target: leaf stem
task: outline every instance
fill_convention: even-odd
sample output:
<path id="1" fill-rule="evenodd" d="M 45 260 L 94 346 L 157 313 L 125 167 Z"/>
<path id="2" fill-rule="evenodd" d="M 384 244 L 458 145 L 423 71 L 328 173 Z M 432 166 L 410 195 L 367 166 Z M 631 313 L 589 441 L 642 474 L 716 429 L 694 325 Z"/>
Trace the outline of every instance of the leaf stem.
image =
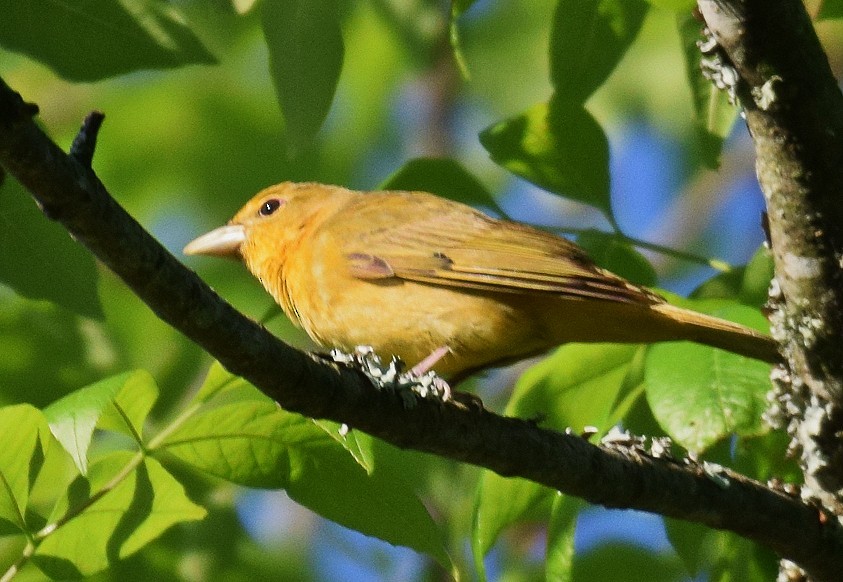
<path id="1" fill-rule="evenodd" d="M 729 263 L 721 259 L 707 257 L 635 238 L 627 235 L 619 231 L 611 232 L 597 231 L 593 229 L 563 228 L 555 228 L 557 232 L 568 234 L 581 234 L 591 232 L 598 232 L 604 236 L 628 243 L 634 246 L 653 251 L 668 256 L 682 260 L 703 265 L 708 266 L 722 273 L 728 273 L 733 271 L 735 267 Z"/>
<path id="2" fill-rule="evenodd" d="M 131 434 L 132 438 L 140 448 L 142 452 L 146 452 L 146 447 L 139 432 L 134 426 L 127 414 L 115 399 L 112 404 L 123 421 Z"/>
<path id="3" fill-rule="evenodd" d="M 0 578 L 0 582 L 8 582 L 17 575 L 29 560 L 34 553 L 37 546 L 37 544 L 30 539 L 27 543 L 20 557 Z"/>
<path id="4" fill-rule="evenodd" d="M 149 441 L 146 446 L 146 450 L 151 452 L 158 448 L 162 443 L 186 421 L 198 411 L 203 404 L 198 402 L 190 406 L 182 413 L 175 418 L 169 425 L 164 428 Z"/>
<path id="5" fill-rule="evenodd" d="M 90 507 L 119 485 L 125 479 L 140 465 L 147 456 L 145 450 L 140 450 L 134 455 L 122 470 L 115 475 L 112 479 L 93 495 L 83 503 L 76 507 L 70 509 L 60 518 L 54 522 L 43 527 L 40 531 L 35 534 L 35 543 L 37 544 L 58 529 Z"/>

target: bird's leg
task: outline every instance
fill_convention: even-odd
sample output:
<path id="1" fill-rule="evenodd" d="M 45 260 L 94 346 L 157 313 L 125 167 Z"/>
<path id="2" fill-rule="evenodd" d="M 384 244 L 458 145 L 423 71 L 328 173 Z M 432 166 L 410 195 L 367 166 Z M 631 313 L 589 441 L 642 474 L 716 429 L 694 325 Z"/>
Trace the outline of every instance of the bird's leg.
<path id="1" fill-rule="evenodd" d="M 446 346 L 441 346 L 432 351 L 428 356 L 418 363 L 408 372 L 401 376 L 406 376 L 409 380 L 418 385 L 413 388 L 417 393 L 423 397 L 430 395 L 434 396 L 443 401 L 447 401 L 451 399 L 452 395 L 450 385 L 442 378 L 437 375 L 432 369 L 442 358 L 451 352 L 450 348 Z"/>
<path id="2" fill-rule="evenodd" d="M 445 356 L 451 352 L 450 348 L 446 346 L 442 346 L 437 348 L 421 361 L 414 366 L 410 371 L 413 374 L 420 376 L 431 370 L 435 364 Z"/>

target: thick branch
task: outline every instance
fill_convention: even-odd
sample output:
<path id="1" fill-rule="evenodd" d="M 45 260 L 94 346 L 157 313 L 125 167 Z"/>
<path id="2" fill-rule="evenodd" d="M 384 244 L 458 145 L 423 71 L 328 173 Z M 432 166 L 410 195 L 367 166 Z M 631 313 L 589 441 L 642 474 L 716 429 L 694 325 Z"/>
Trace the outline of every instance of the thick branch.
<path id="1" fill-rule="evenodd" d="M 783 377 L 782 409 L 801 409 L 789 427 L 801 446 L 807 484 L 826 506 L 843 515 L 843 394 L 843 202 L 843 97 L 801 0 L 698 0 L 699 8 L 710 30 L 739 76 L 737 90 L 756 149 L 758 178 L 767 202 L 771 240 L 780 295 L 778 308 L 771 317 L 774 334 L 782 343 L 791 374 Z"/>
<path id="2" fill-rule="evenodd" d="M 793 370 L 816 394 L 843 402 L 843 239 L 843 98 L 801 0 L 699 0 L 699 7 L 712 34 L 725 51 L 743 83 L 738 90 L 756 148 L 758 178 L 767 201 L 771 237 L 778 281 L 787 307 L 778 337 L 786 342 L 785 349 Z"/>
<path id="3" fill-rule="evenodd" d="M 816 510 L 787 495 L 732 473 L 711 477 L 698 465 L 654 458 L 635 449 L 626 450 L 597 447 L 578 437 L 541 429 L 531 422 L 502 417 L 475 407 L 422 400 L 409 411 L 397 395 L 375 389 L 358 373 L 320 361 L 294 350 L 233 309 L 156 242 L 109 195 L 94 173 L 77 159 L 65 155 L 31 122 L 32 110 L 0 80 L 0 163 L 31 192 L 48 216 L 59 221 L 124 281 L 153 311 L 221 361 L 233 373 L 243 376 L 287 409 L 309 416 L 343 422 L 401 447 L 415 449 L 482 466 L 507 476 L 519 476 L 608 507 L 636 508 L 736 532 L 758 542 L 803 565 L 818 580 L 834 580 L 843 568 L 843 535 L 835 520 L 827 520 Z"/>

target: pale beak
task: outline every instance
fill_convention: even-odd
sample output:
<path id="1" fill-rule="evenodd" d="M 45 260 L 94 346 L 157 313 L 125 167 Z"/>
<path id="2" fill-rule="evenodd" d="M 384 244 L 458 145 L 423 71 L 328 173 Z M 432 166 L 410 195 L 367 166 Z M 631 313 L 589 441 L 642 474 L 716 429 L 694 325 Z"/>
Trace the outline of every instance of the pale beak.
<path id="1" fill-rule="evenodd" d="M 245 230 L 243 225 L 233 224 L 220 227 L 200 236 L 189 243 L 183 250 L 184 254 L 189 255 L 202 255 L 233 258 L 238 258 L 241 245 L 246 240 Z"/>

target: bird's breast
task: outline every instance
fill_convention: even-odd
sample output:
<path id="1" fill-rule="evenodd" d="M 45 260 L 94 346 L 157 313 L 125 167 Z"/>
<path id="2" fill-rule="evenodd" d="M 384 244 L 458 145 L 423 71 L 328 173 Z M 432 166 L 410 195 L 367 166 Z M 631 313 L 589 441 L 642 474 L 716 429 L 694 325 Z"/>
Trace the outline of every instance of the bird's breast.
<path id="1" fill-rule="evenodd" d="M 372 281 L 356 279 L 340 266 L 323 261 L 313 261 L 309 266 L 300 265 L 301 272 L 288 277 L 287 286 L 291 307 L 285 310 L 319 344 L 349 351 L 359 345 L 371 345 L 383 359 L 396 354 L 409 365 L 415 365 L 437 348 L 448 347 L 453 351 L 434 369 L 446 376 L 517 356 L 529 354 L 546 349 L 545 340 L 533 334 L 535 323 L 524 318 L 524 311 L 510 301 L 511 297 L 412 282 L 395 278 Z"/>

